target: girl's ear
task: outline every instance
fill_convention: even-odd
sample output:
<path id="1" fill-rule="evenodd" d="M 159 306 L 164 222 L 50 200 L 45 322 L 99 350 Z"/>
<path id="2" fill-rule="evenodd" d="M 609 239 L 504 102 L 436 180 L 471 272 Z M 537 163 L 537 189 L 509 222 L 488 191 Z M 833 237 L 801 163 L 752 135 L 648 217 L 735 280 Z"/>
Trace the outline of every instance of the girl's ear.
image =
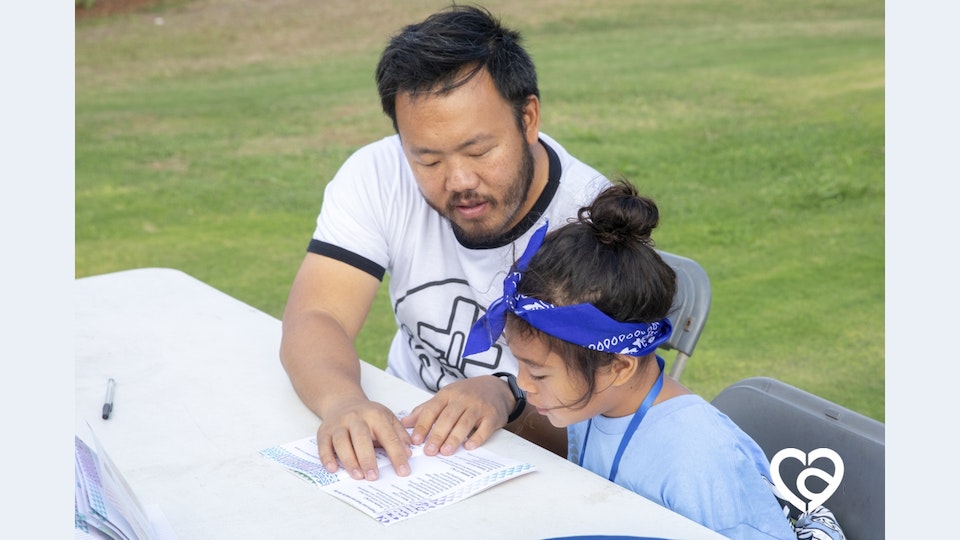
<path id="1" fill-rule="evenodd" d="M 638 369 L 641 358 L 628 355 L 622 355 L 618 354 L 610 366 L 610 371 L 613 376 L 613 386 L 619 386 L 625 383 L 631 379 Z"/>

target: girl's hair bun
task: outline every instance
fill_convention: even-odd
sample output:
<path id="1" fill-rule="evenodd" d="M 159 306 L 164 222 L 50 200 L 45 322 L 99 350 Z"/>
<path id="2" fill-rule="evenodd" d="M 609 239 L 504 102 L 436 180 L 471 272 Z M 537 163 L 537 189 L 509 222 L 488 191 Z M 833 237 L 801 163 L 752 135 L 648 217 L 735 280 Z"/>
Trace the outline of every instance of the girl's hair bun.
<path id="1" fill-rule="evenodd" d="M 579 209 L 578 220 L 590 228 L 599 243 L 607 245 L 632 245 L 638 243 L 654 246 L 650 237 L 659 220 L 659 211 L 653 200 L 640 195 L 635 187 L 625 179 L 616 179 L 612 188 L 605 189 L 589 206 Z"/>

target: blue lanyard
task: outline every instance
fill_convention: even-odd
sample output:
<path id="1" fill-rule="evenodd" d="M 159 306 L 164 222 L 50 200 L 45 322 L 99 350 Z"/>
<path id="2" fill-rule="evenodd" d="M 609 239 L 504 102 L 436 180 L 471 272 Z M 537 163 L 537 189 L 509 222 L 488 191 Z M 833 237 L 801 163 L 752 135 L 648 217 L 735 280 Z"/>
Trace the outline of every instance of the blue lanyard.
<path id="1" fill-rule="evenodd" d="M 608 479 L 613 482 L 617 474 L 622 456 L 633 435 L 642 421 L 646 413 L 657 397 L 663 385 L 663 372 L 665 364 L 663 359 L 658 356 L 656 358 L 660 372 L 658 377 L 654 384 L 633 416 L 623 435 L 612 465 Z M 592 417 L 588 422 L 578 463 L 582 468 L 588 439 L 592 425 Z"/>

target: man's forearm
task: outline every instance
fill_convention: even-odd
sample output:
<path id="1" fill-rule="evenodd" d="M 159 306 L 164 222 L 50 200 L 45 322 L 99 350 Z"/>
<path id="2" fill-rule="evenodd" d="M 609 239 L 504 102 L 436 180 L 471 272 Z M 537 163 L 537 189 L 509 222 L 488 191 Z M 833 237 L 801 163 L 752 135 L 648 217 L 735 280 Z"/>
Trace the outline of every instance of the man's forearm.
<path id="1" fill-rule="evenodd" d="M 331 317 L 317 313 L 284 321 L 280 352 L 281 362 L 295 390 L 302 401 L 321 418 L 329 408 L 347 399 L 365 397 L 360 384 L 360 367 L 359 358 L 349 337 Z"/>

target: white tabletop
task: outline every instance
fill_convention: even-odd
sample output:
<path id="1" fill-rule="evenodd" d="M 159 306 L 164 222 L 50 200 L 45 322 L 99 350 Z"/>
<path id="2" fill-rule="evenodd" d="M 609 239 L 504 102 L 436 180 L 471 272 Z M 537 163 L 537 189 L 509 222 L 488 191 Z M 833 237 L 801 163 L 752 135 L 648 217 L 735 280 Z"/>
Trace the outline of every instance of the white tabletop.
<path id="1" fill-rule="evenodd" d="M 86 421 L 142 503 L 159 506 L 178 538 L 427 538 L 454 533 L 457 540 L 500 538 L 526 539 L 588 535 L 613 535 L 678 539 L 718 539 L 724 537 L 501 429 L 485 445 L 495 452 L 534 464 L 538 470 L 494 487 L 458 503 L 386 527 L 259 455 L 258 451 L 313 435 L 320 420 L 299 401 L 278 359 L 281 322 L 175 269 L 146 268 L 78 279 L 75 284 L 76 326 L 76 411 L 78 427 Z M 429 394 L 364 363 L 361 377 L 367 394 L 398 411 L 410 409 Z M 116 380 L 114 410 L 108 421 L 100 418 L 107 379 L 111 377 Z"/>

